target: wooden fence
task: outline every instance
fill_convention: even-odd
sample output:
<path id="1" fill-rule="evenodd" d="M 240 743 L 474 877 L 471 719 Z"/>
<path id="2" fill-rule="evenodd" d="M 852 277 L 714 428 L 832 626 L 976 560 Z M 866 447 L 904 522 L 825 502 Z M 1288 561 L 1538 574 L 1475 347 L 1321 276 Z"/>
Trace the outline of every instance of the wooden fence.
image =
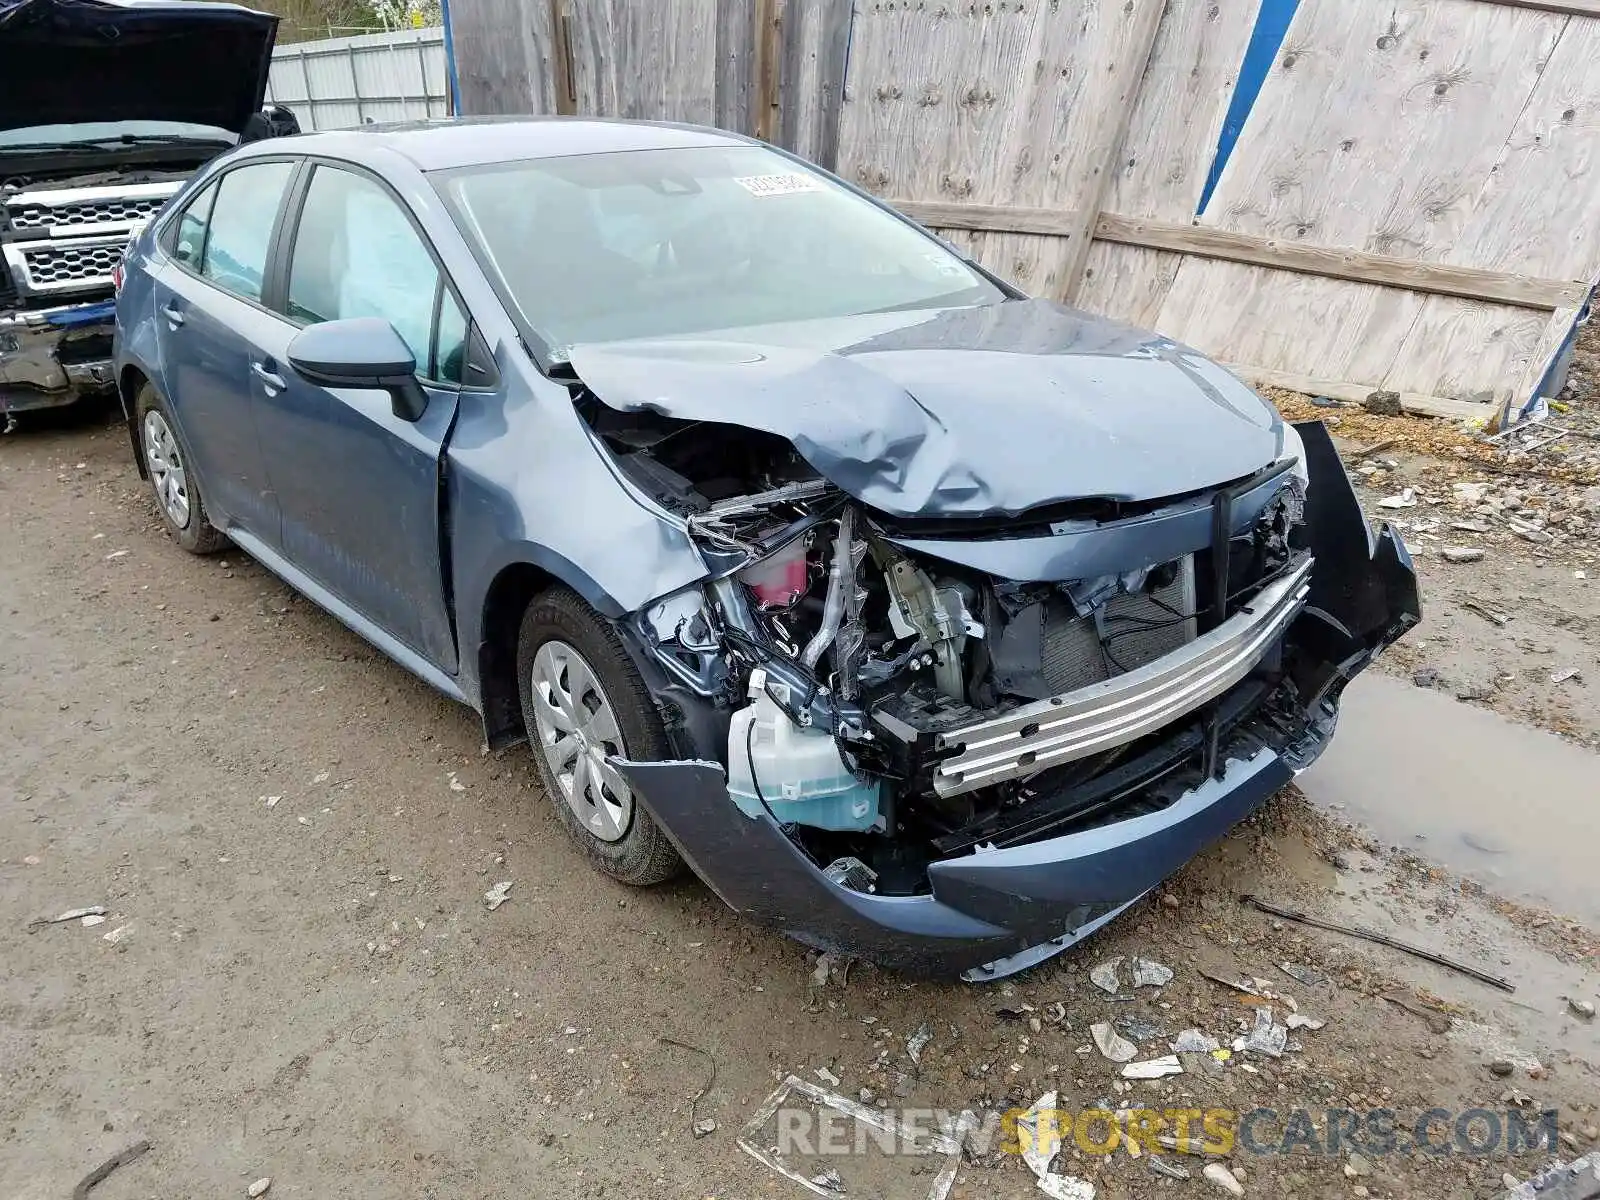
<path id="1" fill-rule="evenodd" d="M 1262 4 L 1287 0 L 455 0 L 450 7 L 464 111 L 598 114 L 705 122 L 762 136 L 834 169 L 969 249 L 978 260 L 1028 290 L 1157 329 L 1223 360 L 1250 379 L 1344 398 L 1393 389 L 1414 410 L 1467 415 L 1533 395 L 1571 330 L 1600 264 L 1600 0 L 1301 0 L 1208 198 L 1205 189 Z"/>

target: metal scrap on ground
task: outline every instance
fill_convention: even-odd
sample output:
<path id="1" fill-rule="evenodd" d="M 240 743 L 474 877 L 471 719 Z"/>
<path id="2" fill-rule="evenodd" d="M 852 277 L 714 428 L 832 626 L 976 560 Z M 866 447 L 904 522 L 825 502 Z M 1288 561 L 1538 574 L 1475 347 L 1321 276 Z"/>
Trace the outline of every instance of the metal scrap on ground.
<path id="1" fill-rule="evenodd" d="M 91 1189 L 103 1181 L 116 1169 L 137 1159 L 151 1148 L 150 1140 L 140 1140 L 102 1163 L 87 1174 L 75 1187 L 72 1194 L 72 1200 L 86 1200 Z"/>
<path id="2" fill-rule="evenodd" d="M 1271 915 L 1305 924 L 1332 932 L 1348 934 L 1432 962 L 1509 993 L 1515 993 L 1516 987 L 1506 979 L 1484 972 L 1440 954 L 1410 945 L 1390 936 L 1356 925 L 1343 925 L 1325 921 L 1298 910 L 1279 906 L 1252 895 L 1242 895 L 1241 900 Z"/>

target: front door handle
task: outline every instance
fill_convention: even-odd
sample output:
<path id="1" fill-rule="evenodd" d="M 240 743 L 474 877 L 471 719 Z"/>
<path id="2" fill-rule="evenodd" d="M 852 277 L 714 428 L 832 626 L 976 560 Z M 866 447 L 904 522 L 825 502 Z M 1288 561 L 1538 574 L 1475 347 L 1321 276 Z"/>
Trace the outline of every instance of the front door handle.
<path id="1" fill-rule="evenodd" d="M 271 391 L 281 391 L 287 386 L 282 377 L 272 371 L 262 363 L 253 361 L 251 367 L 253 374 Z"/>
<path id="2" fill-rule="evenodd" d="M 174 330 L 182 326 L 186 320 L 183 314 L 175 305 L 170 303 L 162 308 L 162 314 Z"/>

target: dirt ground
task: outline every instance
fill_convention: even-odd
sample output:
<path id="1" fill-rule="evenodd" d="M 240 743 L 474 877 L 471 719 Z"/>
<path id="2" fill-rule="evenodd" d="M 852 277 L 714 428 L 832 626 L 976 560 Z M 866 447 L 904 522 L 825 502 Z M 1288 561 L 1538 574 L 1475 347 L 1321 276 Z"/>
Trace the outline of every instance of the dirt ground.
<path id="1" fill-rule="evenodd" d="M 988 1111 L 1029 1104 L 1054 1087 L 1064 1107 L 1499 1109 L 1521 1102 L 1559 1110 L 1563 1158 L 1596 1144 L 1598 1035 L 1566 1002 L 1600 994 L 1595 938 L 1582 924 L 1513 905 L 1332 824 L 1291 790 L 1086 946 L 1001 987 L 914 983 L 861 966 L 815 987 L 811 953 L 737 919 L 692 879 L 640 894 L 596 876 L 567 845 L 521 751 L 485 755 L 474 715 L 432 693 L 237 552 L 195 560 L 168 543 L 109 413 L 93 410 L 0 439 L 0 934 L 0 1198 L 64 1198 L 90 1169 L 141 1138 L 153 1147 L 93 1189 L 94 1200 L 231 1196 L 270 1176 L 270 1197 L 798 1197 L 808 1194 L 737 1149 L 739 1129 L 788 1073 L 870 1103 Z M 1600 721 L 1588 677 L 1551 685 L 1551 671 L 1571 664 L 1600 684 L 1600 609 L 1580 572 L 1589 550 L 1564 532 L 1556 546 L 1498 543 L 1483 562 L 1456 566 L 1425 550 L 1428 620 L 1393 668 L 1455 693 L 1493 680 L 1481 703 L 1600 745 Z M 1238 1148 L 1225 1159 L 1251 1197 L 1488 1197 L 1552 1157 L 1254 1155 Z M 1260 977 L 1327 1025 L 1298 1031 L 1284 1056 L 1188 1057 L 1184 1075 L 1127 1085 L 1091 1045 L 1090 1024 L 1115 1019 L 1148 1059 L 1188 1025 L 1228 1041 L 1250 1026 L 1255 1007 L 1200 973 Z M 1160 1155 L 1192 1178 L 1170 1179 L 1124 1149 L 1106 1158 L 1069 1151 L 1058 1166 L 1097 1183 L 1101 1197 L 1223 1196 L 1192 1155 Z M 1515 996 L 1354 938 L 1277 919 L 1239 902 L 1244 893 L 1392 932 L 1517 981 Z M 830 1160 L 852 1196 L 927 1197 L 937 1167 L 915 1157 L 872 1162 Z M 974 1152 L 959 1166 L 952 1197 L 1040 1196 L 1016 1155 Z M 1113 998 L 1090 983 L 1088 968 L 1115 954 L 1151 956 L 1175 971 L 1171 984 Z M 1400 462 L 1368 499 L 1425 485 L 1437 457 Z M 27 928 L 31 920 L 97 903 L 106 921 Z M 1503 628 L 1460 606 L 1467 597 L 1514 618 Z M 489 912 L 482 893 L 511 879 L 510 902 Z M 906 1040 L 925 1026 L 930 1040 L 915 1062 Z M 710 1117 L 718 1128 L 696 1139 L 691 1122 Z"/>

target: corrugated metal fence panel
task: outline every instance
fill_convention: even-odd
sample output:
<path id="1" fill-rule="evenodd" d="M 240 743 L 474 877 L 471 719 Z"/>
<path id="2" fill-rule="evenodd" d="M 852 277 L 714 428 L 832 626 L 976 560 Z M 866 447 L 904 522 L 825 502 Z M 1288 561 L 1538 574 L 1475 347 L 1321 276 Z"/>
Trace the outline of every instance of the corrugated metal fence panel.
<path id="1" fill-rule="evenodd" d="M 418 120 L 449 115 L 448 72 L 442 28 L 426 28 L 277 46 L 269 76 L 268 98 L 293 110 L 305 131 L 347 128 L 363 124 Z"/>

